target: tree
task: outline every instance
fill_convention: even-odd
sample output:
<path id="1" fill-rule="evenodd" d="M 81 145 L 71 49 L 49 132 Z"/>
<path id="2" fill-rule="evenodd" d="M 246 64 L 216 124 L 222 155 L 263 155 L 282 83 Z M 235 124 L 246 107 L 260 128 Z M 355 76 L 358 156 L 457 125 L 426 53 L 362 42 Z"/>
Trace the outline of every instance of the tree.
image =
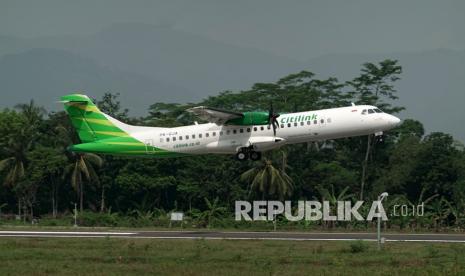
<path id="1" fill-rule="evenodd" d="M 269 198 L 276 198 L 280 200 L 284 200 L 284 198 L 292 195 L 293 185 L 292 179 L 288 176 L 284 170 L 275 168 L 271 160 L 265 158 L 263 162 L 261 162 L 255 167 L 248 170 L 241 175 L 241 180 L 245 181 L 250 183 L 250 193 L 256 192 L 262 195 L 262 199 Z"/>
<path id="2" fill-rule="evenodd" d="M 348 186 L 344 187 L 338 194 L 335 190 L 333 185 L 331 185 L 331 189 L 330 190 L 321 186 L 318 186 L 317 189 L 319 191 L 321 198 L 323 201 L 327 201 L 334 206 L 336 205 L 338 201 L 346 201 L 352 199 L 354 196 L 354 194 L 349 194 L 347 193 L 350 187 Z"/>
<path id="3" fill-rule="evenodd" d="M 219 206 L 219 198 L 217 197 L 212 201 L 208 200 L 208 198 L 204 198 L 205 203 L 207 207 L 207 211 L 206 209 L 202 214 L 202 217 L 206 218 L 207 222 L 207 227 L 210 228 L 212 223 L 213 219 L 217 218 L 224 214 L 225 211 L 226 213 L 226 208 L 221 206 Z"/>
<path id="4" fill-rule="evenodd" d="M 79 199 L 80 212 L 83 212 L 84 180 L 96 183 L 98 186 L 99 181 L 99 177 L 95 171 L 95 167 L 101 167 L 103 163 L 103 159 L 97 155 L 92 153 L 77 153 L 73 155 L 72 160 L 73 160 L 71 164 L 69 164 L 65 171 L 71 176 L 71 185 L 76 191 L 78 195 Z"/>
<path id="5" fill-rule="evenodd" d="M 370 63 L 364 63 L 361 70 L 361 75 L 346 83 L 354 89 L 352 93 L 356 98 L 357 102 L 361 104 L 374 105 L 389 113 L 397 113 L 403 110 L 405 108 L 392 106 L 391 101 L 398 99 L 397 92 L 393 84 L 401 78 L 399 76 L 402 72 L 402 67 L 399 65 L 397 60 L 386 59 L 378 64 Z"/>
<path id="6" fill-rule="evenodd" d="M 346 83 L 354 89 L 353 94 L 356 98 L 356 101 L 361 104 L 375 105 L 389 113 L 397 113 L 404 109 L 403 107 L 394 107 L 388 102 L 398 99 L 397 92 L 394 87 L 393 83 L 401 78 L 398 77 L 402 71 L 402 67 L 398 65 L 396 60 L 390 60 L 389 59 L 379 62 L 379 65 L 368 63 L 363 64 L 360 76 Z M 362 170 L 360 182 L 360 200 L 363 200 L 368 170 L 369 159 L 374 146 L 375 139 L 373 139 L 373 135 L 368 135 L 367 138 L 366 148 L 362 164 Z"/>
<path id="7" fill-rule="evenodd" d="M 64 126 L 60 125 L 56 127 L 57 137 L 62 143 L 62 150 L 68 158 L 68 162 L 70 162 L 63 172 L 63 178 L 70 177 L 71 186 L 74 188 L 77 193 L 80 208 L 80 212 L 83 212 L 84 206 L 83 207 L 84 187 L 84 180 L 95 183 L 95 184 L 99 185 L 99 177 L 94 169 L 102 167 L 103 163 L 103 159 L 97 155 L 92 153 L 76 153 L 68 151 L 67 146 L 78 143 L 78 138 L 73 128 L 69 125 Z"/>
<path id="8" fill-rule="evenodd" d="M 96 102 L 96 103 L 98 107 L 102 112 L 111 116 L 119 120 L 127 120 L 128 118 L 128 114 L 129 110 L 125 108 L 126 109 L 122 109 L 120 101 L 118 99 L 120 95 L 120 93 L 118 93 L 114 94 L 110 92 L 108 92 L 103 95 L 101 100 L 97 101 Z"/>
<path id="9" fill-rule="evenodd" d="M 100 179 L 99 184 L 100 182 L 100 212 L 105 211 L 106 207 L 106 197 L 105 193 L 106 189 L 115 185 L 115 178 L 114 176 L 118 174 L 119 164 L 120 160 L 116 157 L 109 155 L 102 156 L 103 160 L 103 166 L 101 170 Z M 111 116 L 119 120 L 130 123 L 134 123 L 134 121 L 131 121 L 128 115 L 129 110 L 126 108 L 123 109 L 119 100 L 120 93 L 114 94 L 110 92 L 104 94 L 101 100 L 96 101 L 97 105 L 102 112 Z"/>
<path id="10" fill-rule="evenodd" d="M 25 169 L 24 171 L 25 163 L 25 155 L 23 149 L 20 147 L 16 147 L 12 148 L 8 147 L 10 153 L 10 157 L 8 157 L 0 161 L 0 172 L 6 172 L 6 175 L 4 179 L 4 185 L 13 189 L 15 188 L 19 181 L 23 179 L 25 175 Z M 19 194 L 17 194 L 18 204 L 18 215 L 21 216 L 21 198 Z"/>
<path id="11" fill-rule="evenodd" d="M 330 207 L 333 211 L 334 213 L 334 210 L 337 206 L 337 202 L 340 201 L 346 201 L 350 200 L 354 198 L 354 194 L 348 194 L 349 186 L 347 186 L 337 193 L 335 190 L 334 185 L 331 184 L 331 189 L 326 188 L 319 185 L 317 189 L 321 197 L 322 201 L 327 201 L 330 203 Z M 334 222 L 331 222 L 330 225 L 334 225 Z"/>
<path id="12" fill-rule="evenodd" d="M 50 196 L 52 208 L 52 216 L 56 218 L 58 211 L 59 187 L 62 181 L 61 177 L 67 162 L 66 157 L 59 149 L 50 147 L 39 146 L 30 152 L 28 156 L 31 163 L 29 171 L 30 173 L 30 177 L 33 183 L 40 183 L 50 187 Z"/>
<path id="13" fill-rule="evenodd" d="M 418 121 L 410 119 L 405 119 L 399 127 L 398 127 L 394 130 L 393 131 L 399 140 L 405 139 L 405 138 L 414 136 L 412 137 L 422 138 L 424 135 L 424 128 L 422 123 Z"/>
<path id="14" fill-rule="evenodd" d="M 448 202 L 442 195 L 441 198 L 437 198 L 433 201 L 426 205 L 427 210 L 427 214 L 426 214 L 433 222 L 434 228 L 437 232 L 439 229 L 439 227 L 441 227 L 445 219 L 450 215 L 451 211 L 450 206 L 451 206 L 449 200 Z"/>
<path id="15" fill-rule="evenodd" d="M 0 171 L 7 173 L 3 183 L 14 190 L 18 199 L 18 215 L 21 216 L 21 208 L 22 198 L 29 198 L 27 192 L 32 190 L 28 186 L 29 182 L 25 180 L 25 168 L 28 162 L 27 157 L 27 152 L 33 148 L 33 145 L 39 133 L 39 129 L 45 110 L 41 107 L 36 106 L 32 99 L 29 104 L 19 104 L 15 107 L 21 112 L 17 113 L 13 111 L 9 112 L 5 112 L 6 118 L 2 123 L 4 128 L 7 132 L 0 141 L 3 154 L 7 158 L 0 160 Z M 18 183 L 22 183 L 21 187 Z"/>

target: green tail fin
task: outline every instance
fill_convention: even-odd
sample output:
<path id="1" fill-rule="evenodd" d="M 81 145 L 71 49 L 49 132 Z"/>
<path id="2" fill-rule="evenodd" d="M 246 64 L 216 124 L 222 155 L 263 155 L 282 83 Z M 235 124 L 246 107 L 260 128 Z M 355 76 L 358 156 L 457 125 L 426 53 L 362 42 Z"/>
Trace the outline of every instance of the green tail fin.
<path id="1" fill-rule="evenodd" d="M 68 114 L 71 120 L 72 124 L 75 128 L 78 134 L 80 139 L 83 143 L 92 142 L 99 140 L 116 137 L 125 137 L 130 136 L 120 127 L 126 125 L 109 116 L 101 112 L 95 104 L 90 100 L 88 96 L 80 94 L 72 94 L 61 97 L 61 102 L 63 102 L 65 110 Z"/>

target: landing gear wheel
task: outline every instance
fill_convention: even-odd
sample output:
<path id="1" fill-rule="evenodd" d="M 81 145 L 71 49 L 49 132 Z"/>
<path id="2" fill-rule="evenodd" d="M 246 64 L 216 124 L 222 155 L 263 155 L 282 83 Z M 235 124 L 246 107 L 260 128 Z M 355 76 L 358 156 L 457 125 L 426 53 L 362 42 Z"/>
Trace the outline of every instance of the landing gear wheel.
<path id="1" fill-rule="evenodd" d="M 243 161 L 248 159 L 248 157 L 249 157 L 247 153 L 241 151 L 237 153 L 236 156 L 237 160 Z"/>
<path id="2" fill-rule="evenodd" d="M 261 159 L 261 152 L 252 151 L 250 154 L 250 159 L 254 161 L 257 161 Z"/>

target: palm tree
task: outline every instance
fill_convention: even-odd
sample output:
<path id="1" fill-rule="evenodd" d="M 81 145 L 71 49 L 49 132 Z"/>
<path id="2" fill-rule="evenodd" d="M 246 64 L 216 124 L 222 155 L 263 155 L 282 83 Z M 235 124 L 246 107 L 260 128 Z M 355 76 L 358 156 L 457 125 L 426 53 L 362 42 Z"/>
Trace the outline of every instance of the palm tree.
<path id="1" fill-rule="evenodd" d="M 355 195 L 353 194 L 347 194 L 348 189 L 351 187 L 347 186 L 338 193 L 335 192 L 334 185 L 331 184 L 331 190 L 328 190 L 328 189 L 318 185 L 317 189 L 321 196 L 323 201 L 328 201 L 334 206 L 336 205 L 338 201 L 345 201 L 353 199 Z"/>
<path id="2" fill-rule="evenodd" d="M 7 172 L 3 184 L 13 189 L 17 188 L 18 184 L 25 176 L 25 168 L 27 161 L 26 153 L 31 149 L 37 133 L 37 128 L 45 112 L 44 108 L 36 106 L 32 99 L 29 104 L 19 104 L 15 107 L 21 111 L 20 116 L 11 118 L 16 120 L 11 124 L 15 129 L 11 129 L 11 134 L 1 146 L 5 154 L 6 158 L 0 161 L 0 172 Z M 16 191 L 18 199 L 18 215 L 21 216 L 21 191 Z"/>
<path id="3" fill-rule="evenodd" d="M 438 198 L 427 205 L 427 209 L 428 211 L 427 216 L 433 221 L 434 227 L 437 232 L 442 225 L 444 220 L 450 215 L 452 210 L 448 208 L 449 204 L 449 201 L 442 196 L 440 197 L 442 198 Z"/>
<path id="4" fill-rule="evenodd" d="M 333 184 L 331 184 L 331 190 L 325 188 L 320 185 L 316 188 L 320 194 L 322 201 L 328 201 L 330 204 L 330 208 L 334 210 L 337 206 L 337 202 L 340 201 L 348 201 L 354 198 L 356 196 L 353 194 L 348 194 L 347 192 L 350 188 L 351 187 L 347 186 L 338 193 L 336 193 L 335 189 Z M 329 225 L 334 226 L 334 222 L 332 220 Z"/>
<path id="5" fill-rule="evenodd" d="M 207 219 L 207 227 L 210 228 L 212 220 L 218 217 L 225 212 L 226 212 L 226 208 L 224 207 L 219 206 L 219 199 L 220 198 L 216 197 L 213 202 L 212 202 L 206 198 L 204 198 L 206 204 L 208 209 L 202 213 L 202 217 Z"/>
<path id="6" fill-rule="evenodd" d="M 0 204 L 0 220 L 1 218 L 1 212 L 3 208 L 7 206 L 7 203 L 2 203 L 4 204 Z"/>
<path id="7" fill-rule="evenodd" d="M 24 170 L 26 160 L 25 155 L 24 148 L 19 147 L 18 143 L 8 143 L 8 147 L 4 147 L 8 154 L 10 156 L 0 161 L 0 171 L 5 172 L 6 170 L 6 175 L 4 181 L 5 186 L 14 187 L 19 181 L 19 180 L 23 178 L 25 174 L 25 168 Z"/>
<path id="8" fill-rule="evenodd" d="M 59 138 L 65 152 L 71 162 L 64 172 L 63 177 L 71 176 L 71 184 L 78 194 L 79 200 L 80 212 L 83 212 L 83 200 L 84 188 L 83 190 L 84 180 L 92 182 L 98 185 L 100 184 L 99 178 L 94 169 L 103 165 L 103 159 L 98 155 L 91 153 L 75 153 L 67 151 L 66 149 L 69 145 L 79 143 L 79 141 L 75 132 L 71 125 L 61 125 L 56 128 Z"/>
<path id="9" fill-rule="evenodd" d="M 25 118 L 28 124 L 28 127 L 34 129 L 38 126 L 38 122 L 40 122 L 41 121 L 43 116 L 46 112 L 46 110 L 42 107 L 35 105 L 34 100 L 32 100 L 27 104 L 18 104 L 14 107 L 22 112 L 21 113 Z"/>
<path id="10" fill-rule="evenodd" d="M 73 162 L 69 165 L 65 171 L 65 175 L 71 175 L 71 185 L 76 191 L 78 195 L 79 199 L 80 212 L 82 212 L 83 208 L 84 180 L 98 184 L 99 184 L 99 179 L 97 174 L 95 171 L 95 167 L 101 167 L 103 163 L 102 158 L 95 154 L 91 153 L 77 153 L 73 155 Z"/>
<path id="11" fill-rule="evenodd" d="M 284 170 L 284 168 L 278 169 L 274 167 L 272 161 L 265 158 L 263 162 L 260 163 L 255 167 L 248 170 L 241 175 L 241 180 L 245 181 L 250 183 L 250 193 L 257 192 L 261 194 L 263 199 L 266 197 L 275 197 L 282 201 L 285 197 L 289 197 L 292 193 L 293 189 L 293 182 L 291 178 L 287 174 Z"/>
<path id="12" fill-rule="evenodd" d="M 21 146 L 22 142 L 11 138 L 6 145 L 2 146 L 6 152 L 7 158 L 0 160 L 0 172 L 6 173 L 4 180 L 4 185 L 15 190 L 19 182 L 25 177 L 25 173 L 26 153 L 27 148 Z M 16 194 L 18 202 L 18 214 L 21 218 L 21 209 L 22 207 L 20 194 L 16 190 Z"/>
<path id="13" fill-rule="evenodd" d="M 402 204 L 410 206 L 419 206 L 423 204 L 424 206 L 428 206 L 429 211 L 432 211 L 431 207 L 440 208 L 440 209 L 435 210 L 443 213 L 448 210 L 439 210 L 445 207 L 446 201 L 441 202 L 441 206 L 433 206 L 436 205 L 433 201 L 435 198 L 439 196 L 439 194 L 434 194 L 430 196 L 425 199 L 424 198 L 427 193 L 427 187 L 423 187 L 420 192 L 419 197 L 415 200 L 409 200 L 406 195 L 398 195 L 394 197 L 392 201 L 388 201 L 392 207 L 395 204 Z M 414 228 L 420 225 L 425 225 L 423 224 L 431 225 L 431 222 L 429 221 L 429 217 L 425 216 L 415 216 L 411 217 L 407 216 L 397 216 L 396 220 L 399 220 L 401 228 L 409 224 L 410 224 L 410 227 Z M 434 216 L 432 220 L 441 218 L 434 218 Z M 430 202 L 432 202 L 432 206 L 430 206 Z"/>
<path id="14" fill-rule="evenodd" d="M 463 204 L 460 204 L 456 202 L 452 202 L 445 200 L 445 202 L 448 208 L 447 209 L 448 212 L 453 216 L 454 220 L 454 226 L 458 226 L 457 227 L 465 220 L 465 217 L 463 213 Z M 460 203 L 463 203 L 463 199 L 462 202 Z"/>

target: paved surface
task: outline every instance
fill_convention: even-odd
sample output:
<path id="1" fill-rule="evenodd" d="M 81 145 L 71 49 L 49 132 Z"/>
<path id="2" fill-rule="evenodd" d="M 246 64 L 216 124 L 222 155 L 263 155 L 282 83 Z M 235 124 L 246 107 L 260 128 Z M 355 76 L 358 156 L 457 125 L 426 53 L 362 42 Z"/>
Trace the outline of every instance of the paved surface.
<path id="1" fill-rule="evenodd" d="M 109 237 L 122 238 L 141 238 L 164 239 L 221 239 L 244 240 L 286 240 L 309 241 L 335 241 L 339 240 L 344 241 L 359 240 L 376 241 L 376 233 L 325 233 L 303 232 L 224 232 L 202 231 L 189 231 L 129 231 L 121 232 L 117 231 L 99 232 L 88 231 L 84 232 L 80 231 L 0 231 L 0 237 L 39 237 L 58 238 L 62 237 L 85 238 Z M 446 242 L 465 243 L 465 234 L 382 234 L 387 242 L 397 241 L 414 242 L 412 241 L 425 242 Z"/>

